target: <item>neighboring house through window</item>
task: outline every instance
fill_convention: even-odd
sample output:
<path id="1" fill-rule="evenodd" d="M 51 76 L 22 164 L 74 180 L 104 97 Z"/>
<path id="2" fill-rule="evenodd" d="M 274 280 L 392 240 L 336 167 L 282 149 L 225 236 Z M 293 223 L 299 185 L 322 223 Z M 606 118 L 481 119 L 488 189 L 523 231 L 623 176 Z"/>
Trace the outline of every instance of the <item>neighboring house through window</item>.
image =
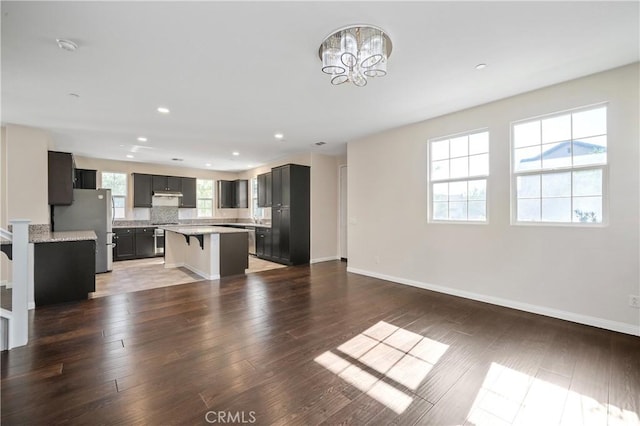
<path id="1" fill-rule="evenodd" d="M 101 172 L 101 187 L 111 189 L 111 193 L 113 201 L 114 213 L 114 219 L 125 219 L 125 207 L 127 192 L 127 173 L 105 172 Z"/>
<path id="2" fill-rule="evenodd" d="M 264 216 L 264 209 L 258 206 L 258 182 L 257 177 L 250 179 L 251 189 L 251 196 L 252 204 L 251 202 L 252 210 L 252 217 L 255 219 L 262 219 Z"/>
<path id="3" fill-rule="evenodd" d="M 197 217 L 203 217 L 209 218 L 213 217 L 213 201 L 214 197 L 213 180 L 209 179 L 196 179 L 197 205 Z"/>
<path id="4" fill-rule="evenodd" d="M 516 223 L 528 222 L 598 224 L 605 220 L 604 202 L 604 183 L 607 161 L 607 106 L 601 105 L 533 119 L 525 120 L 512 124 L 512 142 L 514 190 L 514 219 Z"/>
<path id="5" fill-rule="evenodd" d="M 483 130 L 432 140 L 428 143 L 429 147 L 430 221 L 487 222 L 487 178 L 489 174 L 489 132 Z"/>

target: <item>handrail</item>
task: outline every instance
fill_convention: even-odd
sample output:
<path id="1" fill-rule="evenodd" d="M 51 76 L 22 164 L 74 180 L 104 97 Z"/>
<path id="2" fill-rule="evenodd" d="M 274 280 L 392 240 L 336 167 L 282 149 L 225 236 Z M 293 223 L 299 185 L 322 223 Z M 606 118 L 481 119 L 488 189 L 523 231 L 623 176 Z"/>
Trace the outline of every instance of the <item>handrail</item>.
<path id="1" fill-rule="evenodd" d="M 9 231 L 2 228 L 0 228 L 0 238 L 11 240 L 13 239 L 13 235 L 12 232 Z"/>

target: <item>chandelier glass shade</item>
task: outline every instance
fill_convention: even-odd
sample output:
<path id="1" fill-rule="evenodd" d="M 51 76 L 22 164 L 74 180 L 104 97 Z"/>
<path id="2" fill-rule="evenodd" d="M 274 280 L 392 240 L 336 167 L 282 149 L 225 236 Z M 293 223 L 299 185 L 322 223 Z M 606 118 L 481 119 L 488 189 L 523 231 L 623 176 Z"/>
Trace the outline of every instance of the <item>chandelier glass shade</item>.
<path id="1" fill-rule="evenodd" d="M 328 36 L 322 43 L 319 49 L 319 55 L 322 62 L 322 71 L 331 76 L 331 83 L 335 85 L 351 82 L 360 87 L 367 85 L 367 78 L 374 77 L 381 77 L 387 75 L 387 60 L 392 50 L 392 44 L 390 38 L 382 29 L 367 25 L 357 25 L 340 29 Z"/>

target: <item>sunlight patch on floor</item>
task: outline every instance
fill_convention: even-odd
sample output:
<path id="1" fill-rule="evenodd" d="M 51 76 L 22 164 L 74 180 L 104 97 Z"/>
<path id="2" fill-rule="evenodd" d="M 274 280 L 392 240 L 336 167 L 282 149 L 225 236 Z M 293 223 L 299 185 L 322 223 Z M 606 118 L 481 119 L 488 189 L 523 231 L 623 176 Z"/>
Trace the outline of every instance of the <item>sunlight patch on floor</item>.
<path id="1" fill-rule="evenodd" d="M 336 348 L 338 352 L 358 361 L 396 383 L 412 390 L 416 390 L 449 346 L 381 321 Z M 413 397 L 354 364 L 344 357 L 332 351 L 328 351 L 315 358 L 315 361 L 357 388 L 399 414 L 403 413 L 413 401 Z"/>
<path id="2" fill-rule="evenodd" d="M 467 422 L 474 425 L 548 425 L 552 424 L 567 425 L 607 424 L 612 425 L 639 426 L 640 422 L 637 413 L 599 402 L 592 398 L 566 388 L 512 369 L 496 363 L 492 363 L 467 417 Z"/>

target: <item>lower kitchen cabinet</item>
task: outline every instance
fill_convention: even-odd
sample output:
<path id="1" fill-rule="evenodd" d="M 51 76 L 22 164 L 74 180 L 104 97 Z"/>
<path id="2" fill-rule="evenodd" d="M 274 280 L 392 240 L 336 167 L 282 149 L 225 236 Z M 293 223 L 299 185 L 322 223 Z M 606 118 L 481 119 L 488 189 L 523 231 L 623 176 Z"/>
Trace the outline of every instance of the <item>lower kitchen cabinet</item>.
<path id="1" fill-rule="evenodd" d="M 256 228 L 256 256 L 263 258 L 269 259 L 272 255 L 272 240 L 271 229 L 267 228 Z"/>
<path id="2" fill-rule="evenodd" d="M 135 257 L 140 258 L 155 257 L 154 230 L 156 228 L 150 227 L 148 228 L 135 228 Z"/>
<path id="3" fill-rule="evenodd" d="M 133 259 L 136 257 L 135 228 L 117 228 L 113 229 L 114 235 L 114 242 L 115 244 L 113 257 L 113 261 Z"/>
<path id="4" fill-rule="evenodd" d="M 46 305 L 87 299 L 89 293 L 95 291 L 96 249 L 96 243 L 93 239 L 84 241 L 73 241 L 38 243 L 34 244 L 34 297 L 36 306 Z"/>
<path id="5" fill-rule="evenodd" d="M 114 261 L 135 259 L 155 257 L 155 246 L 154 235 L 155 227 L 146 227 L 142 228 L 113 228 L 115 245 L 113 255 Z"/>

